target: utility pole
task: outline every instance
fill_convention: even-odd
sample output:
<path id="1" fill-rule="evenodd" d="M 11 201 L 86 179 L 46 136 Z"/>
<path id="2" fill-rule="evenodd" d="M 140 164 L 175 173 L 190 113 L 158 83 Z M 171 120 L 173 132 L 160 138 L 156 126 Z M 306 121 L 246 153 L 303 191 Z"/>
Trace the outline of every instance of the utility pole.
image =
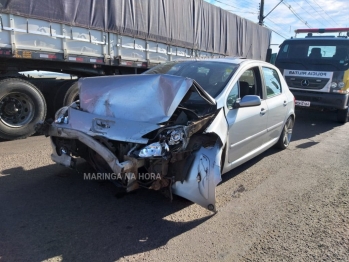
<path id="1" fill-rule="evenodd" d="M 266 17 L 278 6 L 284 1 L 282 0 L 268 13 L 268 14 L 264 16 L 264 0 L 261 0 L 260 7 L 260 13 L 258 18 L 259 20 L 259 25 L 263 26 L 263 22 Z"/>
<path id="2" fill-rule="evenodd" d="M 263 26 L 261 25 L 263 25 L 264 15 L 264 0 L 261 0 L 260 7 L 260 11 L 258 19 L 259 17 L 259 25 Z"/>

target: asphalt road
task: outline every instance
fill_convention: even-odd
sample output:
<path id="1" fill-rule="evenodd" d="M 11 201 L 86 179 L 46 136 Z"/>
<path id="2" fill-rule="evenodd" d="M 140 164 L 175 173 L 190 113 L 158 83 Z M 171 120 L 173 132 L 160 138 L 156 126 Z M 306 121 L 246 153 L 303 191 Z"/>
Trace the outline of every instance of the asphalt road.
<path id="1" fill-rule="evenodd" d="M 0 261 L 216 261 L 349 261 L 349 145 L 348 140 L 349 124 L 341 125 L 336 123 L 334 113 L 298 112 L 293 134 L 293 142 L 286 151 L 270 150 L 223 176 L 223 182 L 216 188 L 218 213 L 214 214 L 180 197 L 175 197 L 172 203 L 158 192 L 143 190 L 124 196 L 110 182 L 85 181 L 82 173 L 91 171 L 86 163 L 80 161 L 78 167 L 79 173 L 51 162 L 49 140 L 42 136 L 35 136 L 24 140 L 0 142 Z"/>

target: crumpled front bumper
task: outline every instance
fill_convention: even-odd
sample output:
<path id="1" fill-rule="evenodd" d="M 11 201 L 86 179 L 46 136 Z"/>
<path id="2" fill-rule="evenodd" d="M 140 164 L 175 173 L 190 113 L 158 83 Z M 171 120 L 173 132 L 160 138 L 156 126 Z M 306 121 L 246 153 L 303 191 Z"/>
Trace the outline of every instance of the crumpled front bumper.
<path id="1" fill-rule="evenodd" d="M 114 173 L 117 174 L 131 172 L 137 169 L 143 165 L 144 161 L 131 158 L 123 162 L 119 162 L 118 158 L 106 147 L 91 137 L 77 130 L 62 127 L 58 127 L 54 125 L 50 125 L 47 131 L 47 135 L 51 137 L 51 143 L 53 151 L 51 155 L 51 159 L 55 162 L 59 164 L 63 165 L 67 167 L 75 167 L 75 159 L 66 153 L 63 149 L 57 148 L 53 141 L 52 137 L 56 137 L 72 139 L 76 139 L 95 151 L 97 153 L 104 159 Z"/>
<path id="2" fill-rule="evenodd" d="M 216 211 L 216 205 L 215 188 L 221 180 L 221 166 L 220 159 L 221 159 L 226 130 L 226 126 L 222 124 L 222 119 L 224 120 L 223 112 L 220 112 L 216 118 L 206 130 L 205 133 L 216 133 L 218 137 L 215 145 L 208 147 L 202 147 L 198 150 L 192 152 L 194 159 L 183 181 L 172 181 L 171 186 L 172 192 L 194 202 L 211 211 Z M 124 156 L 124 161 L 121 163 L 114 153 L 109 150 L 106 146 L 95 139 L 91 129 L 88 134 L 71 126 L 79 124 L 83 126 L 82 131 L 85 128 L 82 120 L 75 116 L 73 121 L 69 120 L 69 124 L 61 123 L 44 123 L 37 126 L 41 133 L 50 136 L 52 149 L 51 160 L 66 167 L 75 168 L 76 158 L 72 157 L 68 150 L 56 142 L 61 139 L 72 140 L 77 140 L 94 151 L 105 160 L 113 173 L 118 174 L 122 174 L 129 173 L 138 174 L 138 169 L 145 165 L 146 157 L 145 159 L 128 156 Z M 131 191 L 135 189 L 133 181 L 129 181 L 126 190 Z M 101 135 L 96 133 L 95 136 Z"/>

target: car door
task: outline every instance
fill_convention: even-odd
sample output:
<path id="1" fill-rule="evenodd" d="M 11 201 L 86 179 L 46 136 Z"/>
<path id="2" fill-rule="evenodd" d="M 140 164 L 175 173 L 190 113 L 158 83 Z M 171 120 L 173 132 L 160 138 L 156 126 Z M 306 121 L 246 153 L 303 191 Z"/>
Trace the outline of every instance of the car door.
<path id="1" fill-rule="evenodd" d="M 227 151 L 230 168 L 233 168 L 243 162 L 244 162 L 258 154 L 258 150 L 262 145 L 265 140 L 265 138 L 267 131 L 267 120 L 268 112 L 266 103 L 263 99 L 262 85 L 259 68 L 255 67 L 245 71 L 234 85 L 227 98 L 228 111 L 226 113 L 226 117 L 229 129 L 228 132 L 228 147 Z M 259 95 L 261 98 L 261 105 L 241 108 L 235 108 L 232 106 L 236 99 L 240 99 L 245 95 Z M 247 81 L 249 90 L 246 90 L 246 83 Z"/>
<path id="2" fill-rule="evenodd" d="M 268 110 L 267 125 L 267 131 L 268 131 L 266 143 L 279 138 L 284 124 L 285 118 L 287 111 L 287 97 L 283 92 L 281 83 L 278 72 L 274 69 L 269 67 L 263 66 L 262 69 L 262 74 L 263 82 L 265 86 L 266 94 L 266 102 Z"/>

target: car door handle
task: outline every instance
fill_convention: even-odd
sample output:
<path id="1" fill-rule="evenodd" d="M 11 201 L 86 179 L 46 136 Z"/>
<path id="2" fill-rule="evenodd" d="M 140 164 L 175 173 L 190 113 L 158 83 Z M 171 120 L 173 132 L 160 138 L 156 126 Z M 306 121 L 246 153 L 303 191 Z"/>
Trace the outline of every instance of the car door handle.
<path id="1" fill-rule="evenodd" d="M 285 106 L 287 106 L 287 101 L 284 101 L 283 104 Z"/>
<path id="2" fill-rule="evenodd" d="M 261 115 L 263 115 L 268 111 L 266 109 L 262 108 L 260 112 Z"/>

